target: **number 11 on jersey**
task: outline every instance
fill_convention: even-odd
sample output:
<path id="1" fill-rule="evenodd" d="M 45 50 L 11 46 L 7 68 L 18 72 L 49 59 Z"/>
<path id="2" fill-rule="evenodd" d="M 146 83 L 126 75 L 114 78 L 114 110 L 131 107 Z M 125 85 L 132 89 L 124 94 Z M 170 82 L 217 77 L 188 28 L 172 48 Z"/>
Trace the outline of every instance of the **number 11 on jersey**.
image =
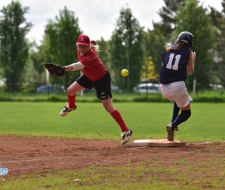
<path id="1" fill-rule="evenodd" d="M 181 55 L 177 55 L 175 56 L 175 54 L 173 53 L 171 53 L 169 57 L 169 60 L 167 65 L 166 68 L 176 70 L 178 70 L 178 66 L 180 59 Z M 175 57 L 175 59 L 174 65 L 172 65 L 173 59 L 174 61 L 174 55 Z"/>

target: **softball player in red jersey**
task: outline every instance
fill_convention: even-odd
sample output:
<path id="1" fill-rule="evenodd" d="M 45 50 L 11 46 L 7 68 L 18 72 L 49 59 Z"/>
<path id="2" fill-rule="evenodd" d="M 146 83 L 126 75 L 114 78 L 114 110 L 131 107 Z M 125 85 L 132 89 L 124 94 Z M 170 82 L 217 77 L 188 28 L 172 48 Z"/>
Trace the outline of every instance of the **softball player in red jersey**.
<path id="1" fill-rule="evenodd" d="M 79 70 L 81 70 L 84 74 L 77 79 L 74 83 L 69 86 L 67 90 L 68 102 L 64 109 L 60 113 L 61 116 L 66 116 L 70 112 L 76 109 L 75 99 L 76 97 L 76 93 L 85 89 L 88 88 L 90 89 L 94 87 L 97 93 L 97 97 L 101 100 L 104 107 L 107 112 L 109 112 L 114 119 L 119 125 L 121 129 L 122 133 L 121 132 L 122 139 L 121 143 L 124 144 L 128 142 L 132 134 L 132 130 L 127 127 L 119 111 L 114 107 L 113 102 L 111 90 L 111 77 L 109 73 L 104 65 L 99 58 L 97 53 L 98 47 L 97 43 L 94 41 L 90 41 L 89 37 L 85 34 L 81 34 L 78 38 L 76 43 L 77 47 L 77 52 L 78 62 L 65 66 L 65 71 L 68 72 Z"/>
<path id="2" fill-rule="evenodd" d="M 187 120 L 191 115 L 190 101 L 193 99 L 188 95 L 186 88 L 185 82 L 187 78 L 187 70 L 189 75 L 193 74 L 196 56 L 195 52 L 192 52 L 190 48 L 191 48 L 193 43 L 194 37 L 190 32 L 185 31 L 180 33 L 176 40 L 175 44 L 171 46 L 166 48 L 167 51 L 163 54 L 162 59 L 162 66 L 160 75 L 161 91 L 164 97 L 172 101 L 174 101 L 173 114 L 171 122 L 166 128 L 167 134 L 167 139 L 170 141 L 174 141 L 174 131 L 178 129 L 178 125 Z M 181 113 L 179 114 L 180 109 Z"/>

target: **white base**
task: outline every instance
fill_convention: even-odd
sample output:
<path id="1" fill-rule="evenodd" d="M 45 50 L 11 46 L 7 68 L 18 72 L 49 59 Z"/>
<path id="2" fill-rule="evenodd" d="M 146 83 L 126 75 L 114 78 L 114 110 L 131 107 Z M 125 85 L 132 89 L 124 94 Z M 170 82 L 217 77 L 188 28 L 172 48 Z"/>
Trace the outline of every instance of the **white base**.
<path id="1" fill-rule="evenodd" d="M 187 143 L 179 140 L 169 141 L 166 139 L 140 139 L 138 140 L 134 140 L 133 142 L 129 142 L 124 145 L 125 146 L 135 147 L 148 146 L 152 146 L 150 147 L 157 146 L 164 146 L 168 147 L 175 146 L 185 146 L 186 144 Z"/>

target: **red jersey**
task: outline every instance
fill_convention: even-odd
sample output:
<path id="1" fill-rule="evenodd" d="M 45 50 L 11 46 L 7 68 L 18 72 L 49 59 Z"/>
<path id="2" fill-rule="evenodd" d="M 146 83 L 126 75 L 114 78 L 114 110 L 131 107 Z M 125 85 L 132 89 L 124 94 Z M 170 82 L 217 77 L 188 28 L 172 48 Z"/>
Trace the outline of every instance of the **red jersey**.
<path id="1" fill-rule="evenodd" d="M 89 79 L 93 81 L 96 81 L 103 77 L 106 73 L 106 68 L 99 58 L 95 50 L 96 49 L 91 48 L 87 53 L 81 56 L 78 50 L 77 49 L 77 53 L 78 61 L 81 62 L 84 66 L 83 70 L 82 68 L 81 70 L 88 78 Z"/>

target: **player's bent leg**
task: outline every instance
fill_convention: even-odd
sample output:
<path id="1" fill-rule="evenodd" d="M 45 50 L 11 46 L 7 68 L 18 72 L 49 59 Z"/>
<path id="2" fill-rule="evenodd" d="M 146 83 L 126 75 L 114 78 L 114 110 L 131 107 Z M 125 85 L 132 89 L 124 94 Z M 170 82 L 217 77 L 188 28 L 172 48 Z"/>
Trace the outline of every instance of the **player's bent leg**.
<path id="1" fill-rule="evenodd" d="M 183 110 L 182 109 L 181 114 L 179 114 L 175 121 L 172 123 L 172 126 L 178 126 L 179 125 L 188 119 L 191 115 L 191 110 Z"/>
<path id="2" fill-rule="evenodd" d="M 103 105 L 105 109 L 105 110 L 111 114 L 115 109 L 116 111 L 116 108 L 114 107 L 112 98 L 108 98 L 108 99 L 101 100 Z"/>
<path id="3" fill-rule="evenodd" d="M 177 105 L 175 101 L 174 102 L 173 111 L 172 118 L 172 122 L 175 120 L 178 115 L 180 111 L 180 109 Z"/>
<path id="4" fill-rule="evenodd" d="M 85 89 L 84 87 L 79 84 L 75 81 L 75 82 L 70 85 L 67 90 L 67 94 L 71 96 L 75 95 L 76 93 L 81 91 Z"/>
<path id="5" fill-rule="evenodd" d="M 127 127 L 119 111 L 114 107 L 112 98 L 107 98 L 109 99 L 102 100 L 103 105 L 106 111 L 110 113 L 113 118 L 118 124 L 120 127 L 122 131 L 121 135 L 122 139 L 121 144 L 125 144 L 125 143 L 129 142 L 131 136 L 133 132 L 132 130 Z"/>
<path id="6" fill-rule="evenodd" d="M 74 83 L 69 86 L 67 90 L 68 102 L 66 102 L 66 106 L 64 106 L 64 108 L 60 113 L 59 115 L 61 116 L 65 116 L 70 112 L 76 109 L 78 107 L 75 104 L 76 93 L 80 91 L 86 89 L 80 85 L 75 81 Z"/>
<path id="7" fill-rule="evenodd" d="M 191 115 L 191 110 L 182 110 L 180 115 L 182 116 L 184 121 L 188 120 Z"/>
<path id="8" fill-rule="evenodd" d="M 191 115 L 191 111 L 189 110 L 182 110 L 181 112 L 176 119 L 172 124 L 170 123 L 166 128 L 167 133 L 167 137 L 168 141 L 173 141 L 174 139 L 174 133 L 175 131 L 179 131 L 178 127 L 176 127 L 188 119 Z"/>

